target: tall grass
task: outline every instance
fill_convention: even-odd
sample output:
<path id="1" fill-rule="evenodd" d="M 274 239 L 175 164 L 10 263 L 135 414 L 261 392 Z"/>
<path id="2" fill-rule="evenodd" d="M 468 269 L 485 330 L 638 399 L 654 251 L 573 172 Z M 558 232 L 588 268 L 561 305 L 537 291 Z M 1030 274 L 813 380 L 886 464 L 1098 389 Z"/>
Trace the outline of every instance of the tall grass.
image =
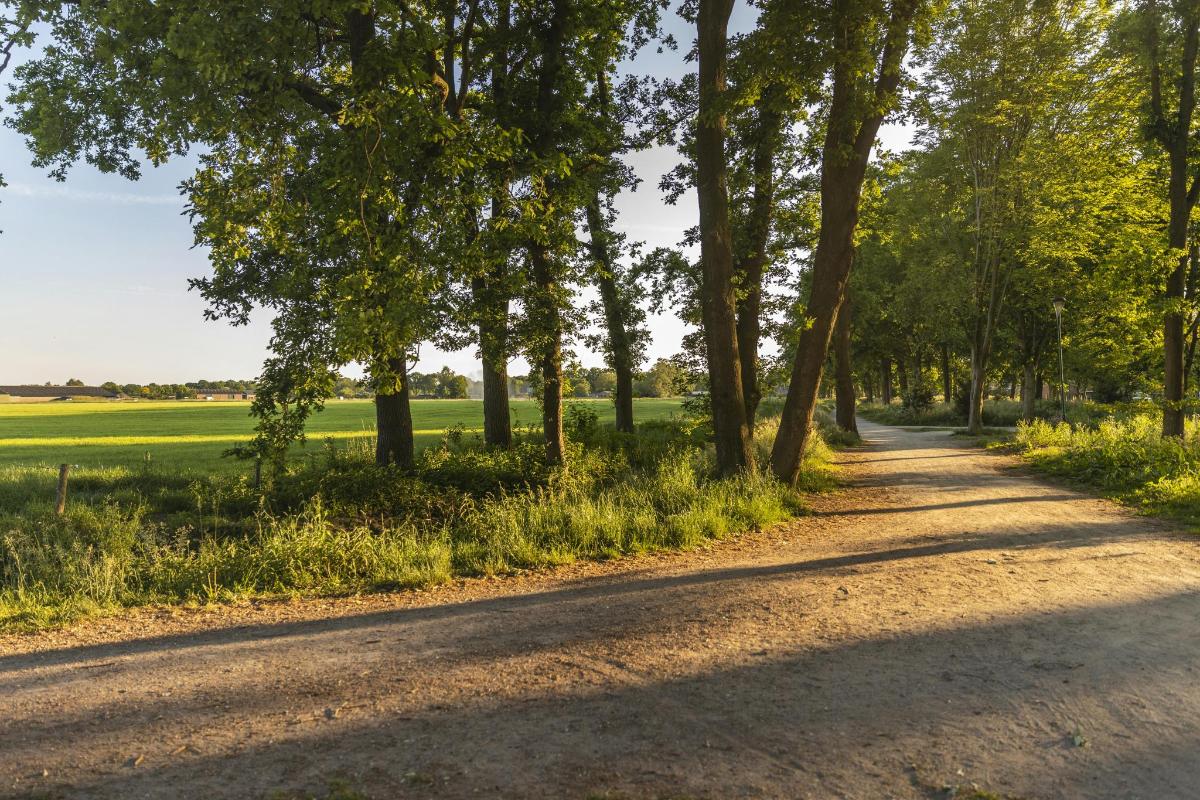
<path id="1" fill-rule="evenodd" d="M 423 452 L 413 473 L 375 467 L 366 448 L 335 448 L 274 478 L 264 491 L 256 491 L 245 478 L 222 475 L 182 482 L 151 470 L 94 470 L 80 475 L 66 516 L 53 516 L 47 476 L 12 468 L 0 471 L 0 507 L 11 510 L 0 513 L 0 628 L 36 628 L 119 607 L 148 603 L 203 603 L 255 596 L 324 595 L 435 585 L 458 576 L 501 575 L 589 558 L 612 558 L 660 550 L 692 548 L 737 532 L 767 527 L 804 511 L 803 492 L 830 484 L 829 450 L 820 437 L 814 437 L 799 492 L 759 472 L 728 480 L 712 479 L 712 455 L 700 429 L 681 421 L 648 423 L 635 435 L 624 435 L 585 419 L 571 444 L 567 467 L 546 468 L 536 437 L 527 434 L 509 451 L 492 451 L 454 430 L 436 447 Z M 775 430 L 769 421 L 756 429 L 756 443 L 766 453 Z"/>
<path id="2" fill-rule="evenodd" d="M 1038 470 L 1096 490 L 1149 512 L 1175 517 L 1194 525 L 1200 525 L 1200 424 L 1194 418 L 1188 422 L 1183 440 L 1161 436 L 1161 418 L 1150 414 L 1137 414 L 1126 418 L 1109 418 L 1092 427 L 1075 427 L 1065 424 L 1055 425 L 1042 420 L 1018 425 L 1013 444 Z"/>

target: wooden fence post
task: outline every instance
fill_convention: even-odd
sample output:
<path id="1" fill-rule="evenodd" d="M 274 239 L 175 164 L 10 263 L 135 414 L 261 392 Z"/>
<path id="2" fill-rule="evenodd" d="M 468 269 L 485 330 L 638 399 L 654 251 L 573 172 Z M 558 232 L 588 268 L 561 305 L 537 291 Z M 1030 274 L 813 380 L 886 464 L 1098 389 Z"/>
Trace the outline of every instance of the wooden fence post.
<path id="1" fill-rule="evenodd" d="M 67 494 L 67 490 L 69 465 L 65 463 L 60 465 L 56 498 L 56 506 L 55 511 L 56 515 L 61 516 L 65 513 Z"/>

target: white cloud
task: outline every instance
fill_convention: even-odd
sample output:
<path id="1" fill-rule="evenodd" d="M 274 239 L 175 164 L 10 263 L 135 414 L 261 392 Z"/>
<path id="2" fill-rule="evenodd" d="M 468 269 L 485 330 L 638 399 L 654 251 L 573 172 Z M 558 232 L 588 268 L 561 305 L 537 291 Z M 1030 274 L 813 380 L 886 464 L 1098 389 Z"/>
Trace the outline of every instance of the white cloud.
<path id="1" fill-rule="evenodd" d="M 122 192 L 100 192 L 74 189 L 64 185 L 38 186 L 22 183 L 12 183 L 1 189 L 0 193 L 21 197 L 62 199 L 79 202 L 125 205 L 169 205 L 182 207 L 184 202 L 182 196 L 161 194 L 155 195 L 146 195 Z"/>

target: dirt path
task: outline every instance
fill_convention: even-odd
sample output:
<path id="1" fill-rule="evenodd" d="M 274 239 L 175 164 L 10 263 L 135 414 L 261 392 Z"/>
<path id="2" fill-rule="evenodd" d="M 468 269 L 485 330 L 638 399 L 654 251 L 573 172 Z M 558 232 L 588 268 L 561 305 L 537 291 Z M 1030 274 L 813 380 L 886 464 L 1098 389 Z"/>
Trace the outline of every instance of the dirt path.
<path id="1" fill-rule="evenodd" d="M 1005 459 L 966 447 L 948 436 L 863 425 L 872 445 L 844 456 L 851 488 L 821 501 L 817 515 L 779 530 L 696 553 L 587 566 L 526 580 L 477 582 L 438 592 L 204 612 L 147 612 L 46 636 L 0 639 L 0 791 L 4 796 L 206 798 L 271 796 L 276 790 L 323 792 L 339 778 L 371 798 L 944 797 L 943 785 L 970 785 L 1025 798 L 1186 798 L 1200 796 L 1200 539 L 1004 468 Z"/>

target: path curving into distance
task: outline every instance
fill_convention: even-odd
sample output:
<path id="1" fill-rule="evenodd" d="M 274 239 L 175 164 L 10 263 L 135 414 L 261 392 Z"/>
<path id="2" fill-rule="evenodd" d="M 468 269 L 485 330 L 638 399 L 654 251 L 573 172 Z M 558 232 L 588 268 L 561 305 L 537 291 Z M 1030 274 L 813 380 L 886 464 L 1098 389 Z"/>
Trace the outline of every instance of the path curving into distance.
<path id="1" fill-rule="evenodd" d="M 927 798 L 954 784 L 1022 798 L 1187 798 L 1200 791 L 1200 538 L 1014 471 L 1011 462 L 938 432 L 919 433 L 861 423 L 868 445 L 842 455 L 848 489 L 817 500 L 812 517 L 703 551 L 572 567 L 548 575 L 470 582 L 430 592 L 197 611 L 142 611 L 53 633 L 0 640 L 0 797 L 131 798 L 260 798 L 277 791 L 324 793 L 337 780 L 371 798 Z"/>

